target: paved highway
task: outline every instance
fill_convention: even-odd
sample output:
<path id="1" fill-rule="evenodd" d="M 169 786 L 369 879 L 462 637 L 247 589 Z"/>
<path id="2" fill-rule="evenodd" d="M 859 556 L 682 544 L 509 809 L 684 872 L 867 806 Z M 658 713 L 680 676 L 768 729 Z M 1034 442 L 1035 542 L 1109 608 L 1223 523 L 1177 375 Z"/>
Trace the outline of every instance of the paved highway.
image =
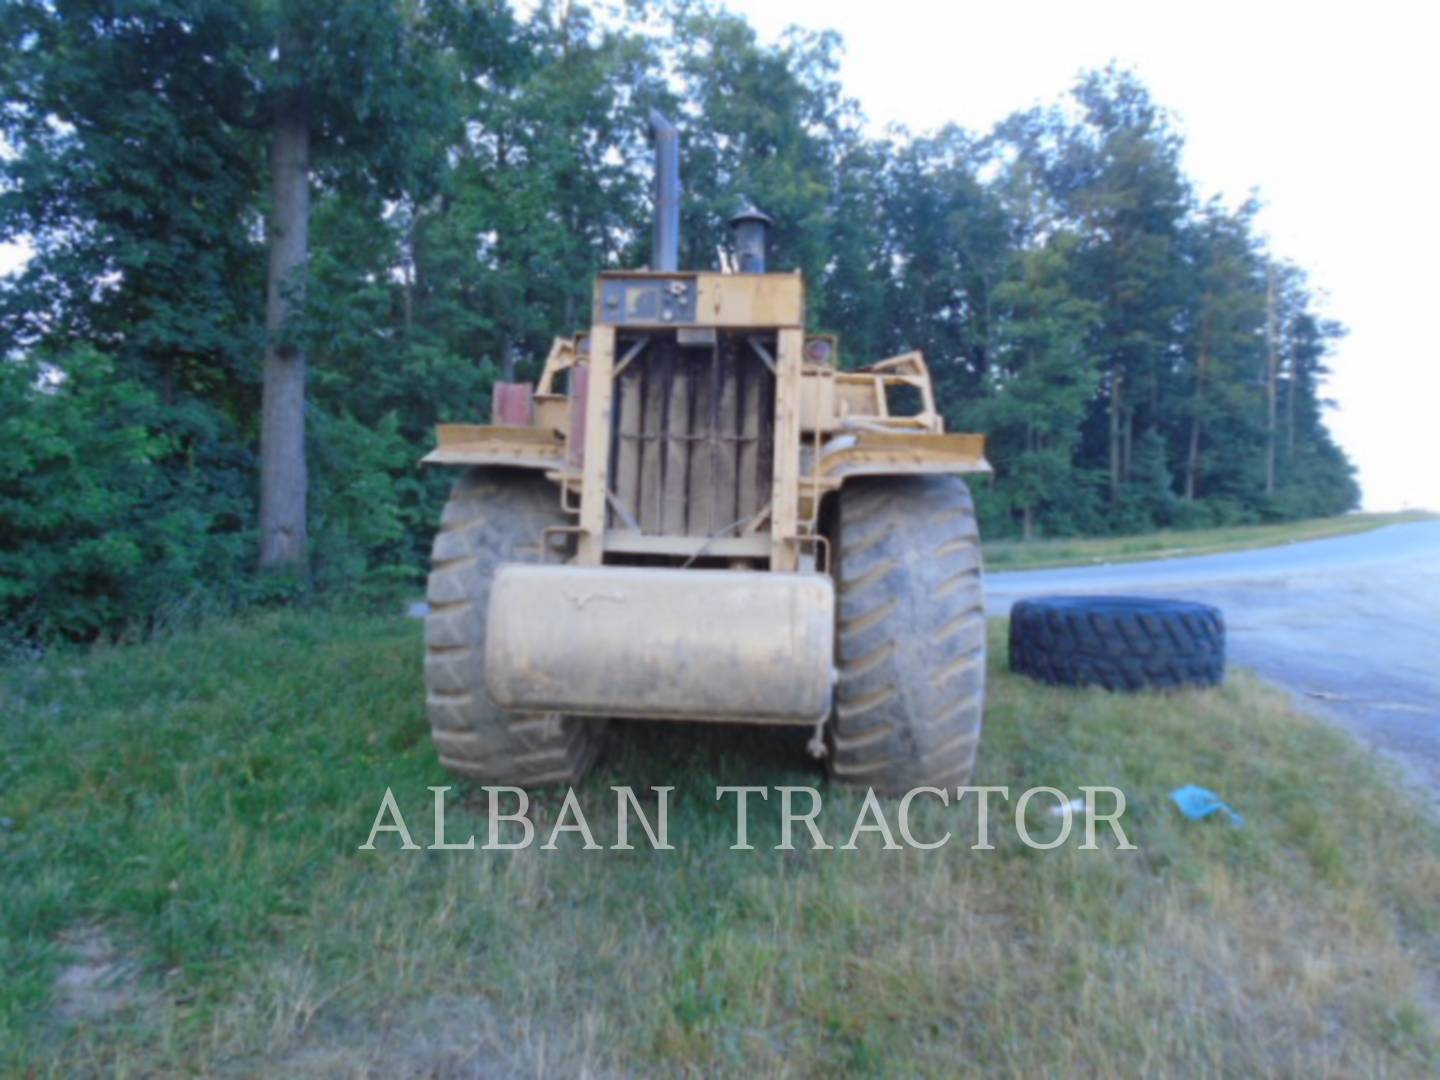
<path id="1" fill-rule="evenodd" d="M 1440 520 L 1391 526 L 1369 532 L 1278 547 L 1189 558 L 992 574 L 986 577 L 990 615 L 1005 615 L 1015 599 L 1045 594 L 1136 594 L 1195 599 L 1216 605 L 1226 614 L 1230 661 L 1254 669 L 1400 763 L 1440 806 Z"/>

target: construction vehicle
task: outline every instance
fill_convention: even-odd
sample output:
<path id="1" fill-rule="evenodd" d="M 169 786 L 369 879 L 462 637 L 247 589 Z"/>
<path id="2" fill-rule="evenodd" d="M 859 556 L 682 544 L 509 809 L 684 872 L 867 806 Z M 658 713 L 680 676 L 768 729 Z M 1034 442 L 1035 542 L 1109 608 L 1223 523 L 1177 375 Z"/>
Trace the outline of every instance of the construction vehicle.
<path id="1" fill-rule="evenodd" d="M 656 207 L 650 268 L 598 274 L 590 329 L 554 341 L 537 384 L 501 383 L 494 388 L 491 425 L 440 424 L 437 447 L 424 462 L 462 468 L 434 541 L 425 632 L 428 713 L 438 757 L 449 770 L 494 784 L 529 786 L 576 782 L 597 758 L 611 718 L 800 725 L 814 729 L 810 747 L 837 781 L 888 792 L 965 783 L 976 756 L 984 704 L 985 640 L 979 537 L 964 474 L 989 472 L 981 434 L 945 434 L 925 360 L 917 351 L 844 371 L 836 337 L 808 331 L 801 274 L 766 271 L 769 217 L 748 204 L 732 221 L 735 248 L 718 271 L 680 271 L 678 134 L 666 118 L 655 113 Z"/>

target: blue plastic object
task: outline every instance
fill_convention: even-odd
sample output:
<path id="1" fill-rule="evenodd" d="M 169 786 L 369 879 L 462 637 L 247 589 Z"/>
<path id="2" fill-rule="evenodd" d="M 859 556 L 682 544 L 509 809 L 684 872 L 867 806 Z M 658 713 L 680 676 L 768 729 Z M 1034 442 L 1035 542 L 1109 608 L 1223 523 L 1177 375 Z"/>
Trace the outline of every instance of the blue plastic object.
<path id="1" fill-rule="evenodd" d="M 1211 816 L 1218 812 L 1225 814 L 1236 828 L 1244 825 L 1243 817 L 1237 813 L 1214 792 L 1208 789 L 1193 785 L 1187 785 L 1172 791 L 1171 797 L 1183 815 L 1190 820 L 1200 820 Z"/>

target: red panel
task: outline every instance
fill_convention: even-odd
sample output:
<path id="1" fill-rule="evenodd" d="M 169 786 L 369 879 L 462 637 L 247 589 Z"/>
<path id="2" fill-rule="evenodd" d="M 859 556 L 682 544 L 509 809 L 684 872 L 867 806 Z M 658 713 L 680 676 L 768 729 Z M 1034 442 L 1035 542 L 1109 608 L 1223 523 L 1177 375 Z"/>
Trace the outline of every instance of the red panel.
<path id="1" fill-rule="evenodd" d="M 515 426 L 532 426 L 534 417 L 533 398 L 533 389 L 530 383 L 516 383 L 498 382 L 493 385 L 492 404 L 492 423 L 500 425 Z"/>

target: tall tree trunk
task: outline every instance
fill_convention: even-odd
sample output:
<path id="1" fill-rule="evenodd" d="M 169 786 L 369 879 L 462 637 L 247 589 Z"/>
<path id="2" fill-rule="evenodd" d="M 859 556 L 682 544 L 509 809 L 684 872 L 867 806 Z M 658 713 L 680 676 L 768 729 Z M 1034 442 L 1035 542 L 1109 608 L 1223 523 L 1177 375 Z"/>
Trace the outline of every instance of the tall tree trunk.
<path id="1" fill-rule="evenodd" d="M 1185 471 L 1184 498 L 1187 502 L 1194 502 L 1199 458 L 1201 426 L 1201 411 L 1208 359 L 1208 317 L 1201 320 L 1201 341 L 1196 360 L 1196 373 Z"/>
<path id="2" fill-rule="evenodd" d="M 1183 497 L 1186 502 L 1193 502 L 1195 497 L 1196 477 L 1198 463 L 1200 434 L 1200 426 L 1198 413 L 1191 416 L 1188 444 Z"/>
<path id="3" fill-rule="evenodd" d="M 272 197 L 266 319 L 268 341 L 264 357 L 261 436 L 260 567 L 265 570 L 304 569 L 307 538 L 307 473 L 305 443 L 305 410 L 306 358 L 303 349 L 283 339 L 288 325 L 303 303 L 303 275 L 308 252 L 309 166 L 310 123 L 302 95 L 293 95 L 276 109 L 271 146 Z"/>
<path id="4" fill-rule="evenodd" d="M 414 295 L 416 283 L 416 235 L 418 227 L 419 207 L 412 202 L 404 211 L 407 217 L 402 239 L 402 313 L 404 338 L 407 342 L 412 338 L 414 319 Z"/>
<path id="5" fill-rule="evenodd" d="M 1118 506 L 1120 501 L 1121 481 L 1121 423 L 1123 407 L 1123 368 L 1117 365 L 1112 374 L 1109 407 L 1109 492 L 1111 507 Z"/>
<path id="6" fill-rule="evenodd" d="M 1277 378 L 1276 301 L 1273 268 L 1267 266 L 1266 361 L 1266 400 L 1267 404 L 1265 464 L 1265 493 L 1268 497 L 1274 494 L 1276 485 L 1277 401 Z"/>
<path id="7" fill-rule="evenodd" d="M 1120 468 L 1122 485 L 1129 483 L 1132 471 L 1132 464 L 1134 433 L 1134 424 L 1135 408 L 1131 406 L 1125 410 L 1122 432 L 1122 440 Z"/>
<path id="8" fill-rule="evenodd" d="M 1033 502 L 1028 499 L 1022 508 L 1022 539 L 1027 542 L 1033 538 L 1034 528 L 1034 509 Z M 1031 424 L 1026 426 L 1025 437 L 1025 447 L 1027 455 L 1033 455 L 1039 449 L 1035 425 Z"/>
<path id="9" fill-rule="evenodd" d="M 1296 358 L 1295 351 L 1292 344 L 1287 365 L 1286 404 L 1287 468 L 1293 477 L 1294 465 L 1296 434 L 1295 429 L 1295 403 L 1297 387 Z"/>

